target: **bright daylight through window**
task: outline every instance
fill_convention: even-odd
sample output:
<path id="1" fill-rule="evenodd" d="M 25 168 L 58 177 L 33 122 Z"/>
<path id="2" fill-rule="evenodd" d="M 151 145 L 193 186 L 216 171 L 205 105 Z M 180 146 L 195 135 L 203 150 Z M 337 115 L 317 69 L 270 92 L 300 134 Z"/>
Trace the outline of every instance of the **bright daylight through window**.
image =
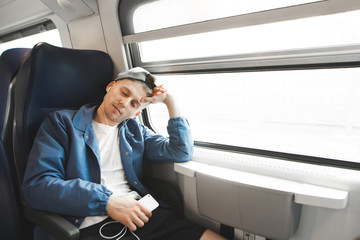
<path id="1" fill-rule="evenodd" d="M 360 22 L 360 11 L 354 11 L 345 13 L 315 17 L 282 22 L 224 30 L 218 31 L 157 40 L 143 42 L 139 44 L 141 51 L 141 62 L 147 62 L 197 58 L 256 53 L 272 51 L 338 46 L 360 43 L 360 31 L 358 31 L 358 22 Z"/>
<path id="2" fill-rule="evenodd" d="M 171 92 L 175 92 L 185 115 L 190 120 L 194 141 L 324 158 L 350 162 L 360 162 L 360 67 L 353 63 L 360 55 L 360 34 L 358 27 L 360 12 L 354 4 L 354 10 L 341 10 L 328 13 L 305 15 L 312 6 L 340 6 L 339 0 L 319 1 L 305 1 L 229 0 L 225 2 L 201 0 L 164 0 L 142 5 L 135 12 L 133 22 L 134 32 L 123 37 L 138 54 L 133 55 L 135 64 L 159 71 L 158 79 Z M 246 19 L 250 17 L 272 16 L 269 12 L 294 10 L 299 8 L 303 10 L 295 17 L 277 21 L 265 20 L 258 24 L 237 25 L 231 28 L 217 28 L 227 17 Z M 151 105 L 149 110 L 151 121 L 157 131 L 166 134 L 167 116 L 162 114 L 161 106 Z M 154 17 L 146 17 L 152 10 L 167 13 Z M 166 9 L 175 9 L 178 14 L 170 12 Z M 165 21 L 161 18 L 172 15 Z M 205 8 L 202 12 L 197 4 Z M 222 6 L 236 6 L 229 9 Z M 200 28 L 205 25 L 209 31 Z"/>
<path id="3" fill-rule="evenodd" d="M 182 111 L 191 124 L 194 140 L 199 141 L 275 151 L 358 162 L 360 158 L 360 111 L 356 111 L 360 108 L 360 68 L 345 68 L 339 69 L 304 70 L 261 72 L 230 73 L 183 75 L 172 75 L 158 76 L 159 80 L 171 92 L 176 92 L 176 96 L 181 106 Z M 167 115 L 162 115 L 165 111 L 157 105 L 150 105 L 150 114 L 152 122 L 157 130 L 166 134 Z"/>
<path id="4" fill-rule="evenodd" d="M 31 48 L 36 44 L 40 42 L 46 42 L 55 46 L 62 46 L 60 37 L 59 33 L 57 29 L 53 29 L 53 30 L 46 31 L 36 34 L 21 38 L 16 39 L 12 41 L 7 42 L 0 44 L 0 54 L 4 51 L 11 48 Z"/>
<path id="5" fill-rule="evenodd" d="M 315 2 L 320 2 L 324 0 L 239 0 L 170 0 L 163 0 L 159 1 L 152 1 L 148 4 L 141 6 L 135 11 L 133 20 L 135 33 L 148 31 L 197 22 L 251 13 L 286 7 Z M 162 13 L 160 14 L 154 14 L 155 13 Z"/>

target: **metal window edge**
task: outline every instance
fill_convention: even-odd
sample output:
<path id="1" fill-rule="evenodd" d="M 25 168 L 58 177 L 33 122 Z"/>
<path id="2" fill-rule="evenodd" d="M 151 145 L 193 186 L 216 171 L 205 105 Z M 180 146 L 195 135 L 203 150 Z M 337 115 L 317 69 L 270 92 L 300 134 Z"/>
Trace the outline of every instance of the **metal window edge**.
<path id="1" fill-rule="evenodd" d="M 326 0 L 328 1 L 323 1 L 288 7 L 253 13 L 230 17 L 223 18 L 188 24 L 161 29 L 138 33 L 131 34 L 123 36 L 123 39 L 125 44 L 175 37 L 208 32 L 234 28 L 251 26 L 271 23 L 292 20 L 303 18 L 334 14 L 344 12 L 356 10 L 360 9 L 360 2 L 357 0 L 348 0 L 345 5 L 342 0 Z"/>
<path id="2" fill-rule="evenodd" d="M 238 69 L 247 68 L 279 67 L 284 66 L 298 66 L 315 65 L 337 65 L 342 66 L 351 64 L 354 65 L 360 65 L 360 44 L 351 46 L 333 48 L 329 48 L 326 52 L 324 48 L 312 49 L 308 50 L 294 51 L 283 51 L 280 53 L 273 53 L 253 54 L 223 57 L 219 57 L 198 59 L 194 59 L 174 61 L 153 62 L 143 63 L 138 60 L 134 61 L 136 65 L 146 68 L 150 71 L 155 73 L 178 72 L 186 72 L 206 70 Z"/>

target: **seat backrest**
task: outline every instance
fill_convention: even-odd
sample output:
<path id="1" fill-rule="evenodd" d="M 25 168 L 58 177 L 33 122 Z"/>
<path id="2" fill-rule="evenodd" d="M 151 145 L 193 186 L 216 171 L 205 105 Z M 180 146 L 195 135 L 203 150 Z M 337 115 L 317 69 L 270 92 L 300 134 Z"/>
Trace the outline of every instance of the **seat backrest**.
<path id="1" fill-rule="evenodd" d="M 12 169 L 4 147 L 2 139 L 0 137 L 0 193 L 0 239 L 13 239 L 15 240 L 20 239 L 21 228 L 20 211 L 19 204 L 18 191 L 16 187 L 15 176 L 13 169 Z"/>
<path id="2" fill-rule="evenodd" d="M 6 112 L 8 100 L 7 101 L 9 85 L 16 74 L 19 68 L 25 57 L 31 49 L 27 48 L 12 48 L 14 49 L 9 49 L 3 52 L 0 57 L 0 132 L 2 139 L 3 137 L 4 130 L 4 126 L 6 119 Z"/>
<path id="3" fill-rule="evenodd" d="M 109 55 L 103 52 L 94 50 L 80 50 L 56 47 L 45 43 L 39 43 L 33 48 L 21 67 L 16 77 L 14 88 L 14 122 L 13 137 L 14 159 L 19 183 L 22 183 L 28 156 L 32 146 L 34 138 L 43 119 L 49 112 L 60 109 L 76 109 L 87 103 L 96 102 L 101 102 L 105 94 L 106 85 L 113 79 L 113 64 Z"/>

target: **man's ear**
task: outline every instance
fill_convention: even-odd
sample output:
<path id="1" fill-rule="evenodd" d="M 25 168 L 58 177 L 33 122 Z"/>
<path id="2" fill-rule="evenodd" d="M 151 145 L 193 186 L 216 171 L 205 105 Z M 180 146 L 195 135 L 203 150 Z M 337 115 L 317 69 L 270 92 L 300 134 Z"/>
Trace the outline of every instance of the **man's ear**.
<path id="1" fill-rule="evenodd" d="M 112 86 L 114 86 L 115 82 L 116 81 L 113 81 L 109 83 L 106 88 L 106 92 L 109 92 Z"/>
<path id="2" fill-rule="evenodd" d="M 140 111 L 136 113 L 134 117 L 135 118 L 141 114 L 143 112 L 141 111 Z"/>

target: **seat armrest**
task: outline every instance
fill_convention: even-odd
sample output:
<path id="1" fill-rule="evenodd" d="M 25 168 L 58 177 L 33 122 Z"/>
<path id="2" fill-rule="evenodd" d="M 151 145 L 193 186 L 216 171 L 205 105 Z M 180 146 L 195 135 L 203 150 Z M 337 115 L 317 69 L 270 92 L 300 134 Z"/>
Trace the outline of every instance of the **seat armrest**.
<path id="1" fill-rule="evenodd" d="M 34 223 L 42 228 L 50 234 L 56 239 L 61 240 L 75 240 L 79 239 L 80 232 L 78 228 L 61 216 L 57 214 L 38 210 L 32 208 L 27 204 L 23 202 L 25 217 Z"/>

